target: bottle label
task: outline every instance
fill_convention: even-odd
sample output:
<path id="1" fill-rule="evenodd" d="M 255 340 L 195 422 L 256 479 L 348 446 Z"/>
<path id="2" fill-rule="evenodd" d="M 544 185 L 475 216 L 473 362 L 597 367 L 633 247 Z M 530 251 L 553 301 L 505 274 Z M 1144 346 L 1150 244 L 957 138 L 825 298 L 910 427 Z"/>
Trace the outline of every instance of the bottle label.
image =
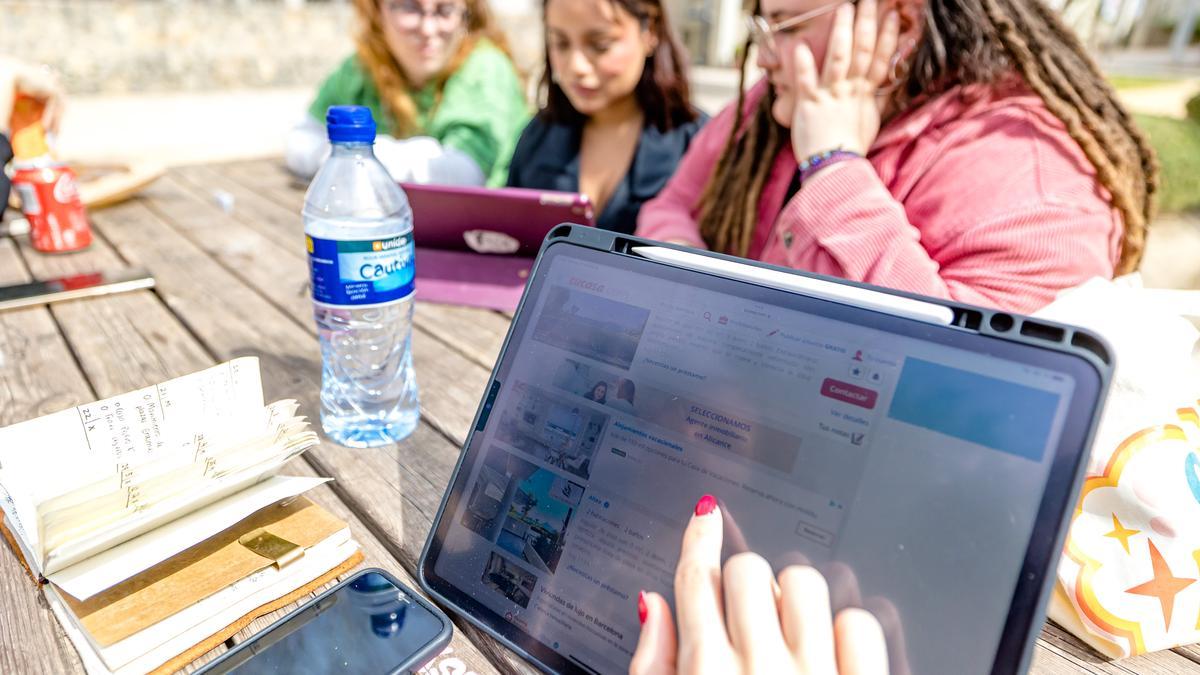
<path id="1" fill-rule="evenodd" d="M 380 304 L 402 299 L 410 295 L 414 289 L 414 246 L 411 232 L 396 237 L 361 240 L 330 240 L 306 236 L 314 300 L 328 305 L 354 306 Z"/>

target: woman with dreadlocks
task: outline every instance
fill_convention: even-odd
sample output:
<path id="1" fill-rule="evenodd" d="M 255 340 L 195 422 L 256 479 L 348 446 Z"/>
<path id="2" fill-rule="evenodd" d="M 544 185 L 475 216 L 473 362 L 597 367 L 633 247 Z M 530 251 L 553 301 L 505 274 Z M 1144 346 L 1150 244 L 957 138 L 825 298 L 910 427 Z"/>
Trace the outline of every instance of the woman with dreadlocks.
<path id="1" fill-rule="evenodd" d="M 638 234 L 902 290 L 1021 311 L 1032 311 L 1053 299 L 1058 291 L 1094 277 L 1134 271 L 1141 258 L 1157 180 L 1155 156 L 1077 40 L 1040 0 L 882 0 L 757 0 L 751 20 L 751 38 L 766 76 L 699 133 L 667 188 L 640 213 Z"/>
<path id="2" fill-rule="evenodd" d="M 364 105 L 371 109 L 379 131 L 375 152 L 394 178 L 409 182 L 503 186 L 515 142 L 530 115 L 521 82 L 508 53 L 505 38 L 490 16 L 487 0 L 355 0 L 354 4 L 360 25 L 355 50 L 323 83 L 303 120 L 293 129 L 287 141 L 286 158 L 287 167 L 302 177 L 312 177 L 330 151 L 324 126 L 325 112 L 330 105 Z"/>

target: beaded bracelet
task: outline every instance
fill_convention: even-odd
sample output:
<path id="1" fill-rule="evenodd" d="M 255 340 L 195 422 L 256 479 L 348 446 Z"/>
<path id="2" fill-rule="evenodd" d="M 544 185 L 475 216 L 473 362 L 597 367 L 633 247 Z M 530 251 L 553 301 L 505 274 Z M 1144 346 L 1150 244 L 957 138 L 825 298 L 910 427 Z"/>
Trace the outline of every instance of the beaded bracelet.
<path id="1" fill-rule="evenodd" d="M 838 148 L 811 155 L 798 164 L 800 183 L 804 182 L 819 169 L 834 163 L 850 159 L 855 159 L 863 157 L 859 153 Z"/>

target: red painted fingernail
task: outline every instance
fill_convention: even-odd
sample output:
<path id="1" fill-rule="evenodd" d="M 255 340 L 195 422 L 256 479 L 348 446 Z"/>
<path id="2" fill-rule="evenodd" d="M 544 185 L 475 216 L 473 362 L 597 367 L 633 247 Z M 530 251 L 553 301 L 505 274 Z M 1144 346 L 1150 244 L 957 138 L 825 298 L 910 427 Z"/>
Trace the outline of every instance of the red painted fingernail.
<path id="1" fill-rule="evenodd" d="M 695 509 L 695 516 L 702 516 L 707 515 L 710 513 L 717 507 L 717 499 L 711 495 L 705 494 L 697 503 Z"/>
<path id="2" fill-rule="evenodd" d="M 638 616 L 640 624 L 644 624 L 646 622 L 648 614 L 648 608 L 645 597 L 645 591 L 639 591 L 637 607 L 638 605 Z"/>

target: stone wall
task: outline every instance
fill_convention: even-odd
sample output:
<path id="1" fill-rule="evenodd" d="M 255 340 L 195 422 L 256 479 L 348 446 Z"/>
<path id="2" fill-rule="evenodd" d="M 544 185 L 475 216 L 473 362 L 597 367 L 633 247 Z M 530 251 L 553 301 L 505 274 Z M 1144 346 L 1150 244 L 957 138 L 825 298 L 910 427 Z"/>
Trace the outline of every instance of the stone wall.
<path id="1" fill-rule="evenodd" d="M 59 70 L 68 90 L 74 94 L 179 91 L 190 91 L 267 86 L 290 86 L 315 83 L 351 50 L 352 11 L 348 4 L 313 3 L 291 10 L 281 2 L 233 2 L 218 0 L 174 0 L 167 2 L 140 0 L 0 0 L 0 44 L 5 52 L 49 64 Z"/>
<path id="2" fill-rule="evenodd" d="M 0 51 L 49 64 L 59 71 L 69 92 L 76 94 L 201 91 L 271 87 L 315 86 L 352 49 L 353 11 L 348 2 L 302 2 L 275 0 L 0 0 Z M 519 65 L 527 67 L 540 58 L 540 21 L 529 13 L 541 5 L 528 0 L 494 0 L 492 4 L 503 27 L 509 29 Z"/>

